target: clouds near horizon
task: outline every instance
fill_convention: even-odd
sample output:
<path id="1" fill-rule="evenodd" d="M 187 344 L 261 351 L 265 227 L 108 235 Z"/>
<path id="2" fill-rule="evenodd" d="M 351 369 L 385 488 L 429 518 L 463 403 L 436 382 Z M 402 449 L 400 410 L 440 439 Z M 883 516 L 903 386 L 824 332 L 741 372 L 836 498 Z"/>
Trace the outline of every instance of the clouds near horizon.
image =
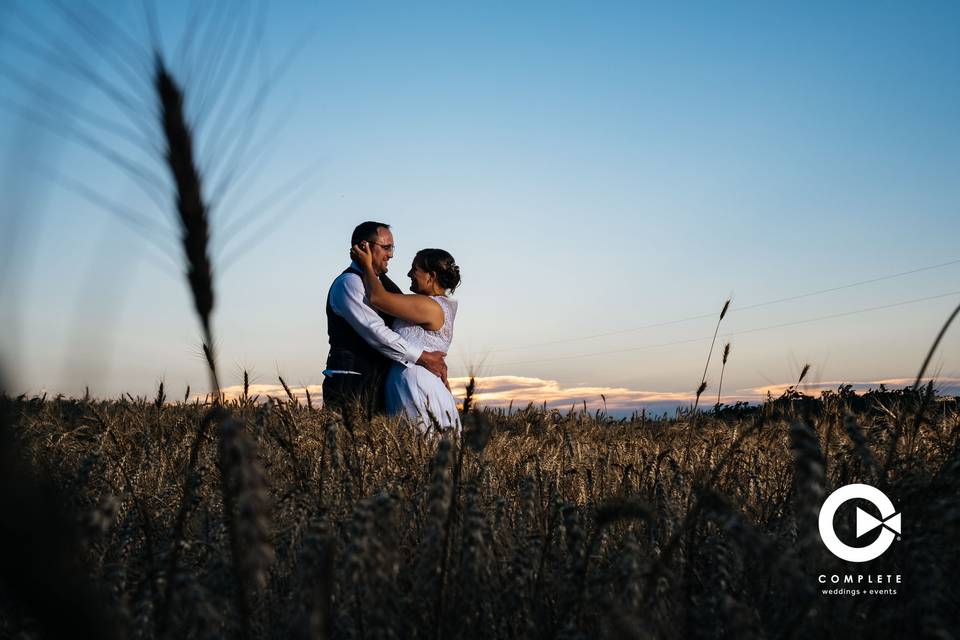
<path id="1" fill-rule="evenodd" d="M 671 410 L 680 406 L 691 405 L 695 400 L 695 391 L 681 392 L 635 389 L 607 386 L 564 386 L 556 380 L 534 377 L 501 375 L 476 378 L 475 402 L 479 406 L 505 408 L 509 406 L 541 405 L 546 404 L 547 408 L 567 408 L 585 403 L 590 410 L 601 409 L 616 412 L 627 412 L 644 408 L 659 411 Z M 889 378 L 869 381 L 826 381 L 802 384 L 797 388 L 803 393 L 816 397 L 823 391 L 834 390 L 848 383 L 854 391 L 861 393 L 878 388 L 881 384 L 891 389 L 913 385 L 913 378 Z M 732 404 L 738 401 L 763 402 L 768 394 L 777 397 L 796 383 L 783 383 L 745 389 L 735 389 L 721 396 L 723 403 Z M 308 398 L 316 407 L 322 403 L 322 384 L 289 386 L 291 394 L 305 404 Z M 265 400 L 269 397 L 286 398 L 287 394 L 281 384 L 260 384 L 249 385 L 249 395 Z M 935 378 L 935 388 L 943 395 L 960 395 L 960 377 Z M 470 377 L 450 378 L 452 392 L 458 400 L 463 400 Z M 243 385 L 224 387 L 223 392 L 228 399 L 239 398 L 243 392 Z M 711 407 L 715 399 L 708 391 L 701 400 L 701 404 Z"/>

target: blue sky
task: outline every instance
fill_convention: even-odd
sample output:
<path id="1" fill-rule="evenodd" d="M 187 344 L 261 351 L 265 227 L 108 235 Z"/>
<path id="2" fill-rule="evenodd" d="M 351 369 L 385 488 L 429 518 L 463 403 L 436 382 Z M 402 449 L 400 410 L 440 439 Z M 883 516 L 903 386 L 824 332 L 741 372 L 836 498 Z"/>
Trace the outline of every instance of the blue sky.
<path id="1" fill-rule="evenodd" d="M 794 379 L 806 361 L 816 382 L 863 382 L 911 377 L 959 294 L 960 264 L 740 312 L 739 307 L 958 260 L 960 181 L 960 9 L 955 3 L 729 3 L 649 4 L 631 3 L 266 3 L 262 61 L 245 59 L 236 43 L 217 47 L 216 29 L 198 39 L 190 56 L 173 71 L 187 82 L 187 104 L 196 115 L 206 95 L 228 96 L 225 72 L 201 73 L 221 49 L 246 72 L 239 103 L 248 104 L 261 77 L 304 35 L 308 40 L 274 84 L 255 128 L 242 123 L 219 138 L 212 132 L 232 121 L 217 111 L 197 129 L 212 184 L 233 139 L 267 136 L 271 152 L 253 159 L 236 195 L 215 211 L 213 237 L 218 244 L 239 219 L 240 238 L 262 238 L 217 274 L 216 332 L 226 384 L 248 367 L 262 384 L 274 384 L 278 371 L 296 385 L 319 385 L 326 351 L 324 300 L 329 282 L 344 266 L 350 229 L 365 218 L 390 222 L 399 247 L 391 272 L 401 282 L 416 249 L 438 245 L 456 256 L 464 276 L 451 367 L 456 375 L 475 368 L 498 390 L 514 384 L 519 398 L 596 401 L 600 391 L 627 404 L 688 396 L 698 383 L 711 341 L 713 317 L 584 340 L 573 339 L 718 312 L 727 296 L 734 296 L 716 348 L 729 336 L 734 348 L 723 383 L 733 399 Z M 149 393 L 161 377 L 172 389 L 204 386 L 196 322 L 181 274 L 109 214 L 31 168 L 40 163 L 168 227 L 154 236 L 175 247 L 170 215 L 145 198 L 133 180 L 82 144 L 65 140 L 8 109 L 0 111 L 4 191 L 14 194 L 4 212 L 5 225 L 19 224 L 4 283 L 5 358 L 16 388 L 81 393 L 85 384 L 100 394 Z M 0 60 L 106 118 L 154 129 L 146 74 L 136 83 L 116 75 L 46 3 L 20 4 L 83 60 L 139 97 L 144 107 L 129 120 L 90 84 L 34 58 L 6 38 L 0 39 Z M 189 17 L 187 4 L 165 3 L 158 10 L 165 50 L 172 58 Z M 304 196 L 255 218 L 249 211 L 276 187 L 306 169 Z M 144 47 L 149 43 L 140 2 L 98 4 Z M 945 381 L 960 376 L 960 339 L 949 333 L 934 364 Z M 6 74 L 0 80 L 5 105 L 44 105 Z M 761 331 L 752 330 L 934 296 L 941 297 L 882 310 Z M 166 178 L 157 157 L 113 140 L 109 144 Z M 5 32 L 35 37 L 9 6 L 0 24 Z M 711 366 L 709 396 L 720 372 Z"/>

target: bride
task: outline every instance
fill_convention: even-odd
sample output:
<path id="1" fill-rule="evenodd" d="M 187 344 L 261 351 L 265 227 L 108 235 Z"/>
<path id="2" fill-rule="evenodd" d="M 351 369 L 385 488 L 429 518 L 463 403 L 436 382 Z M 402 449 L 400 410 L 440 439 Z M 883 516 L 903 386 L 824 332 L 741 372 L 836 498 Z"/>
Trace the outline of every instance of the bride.
<path id="1" fill-rule="evenodd" d="M 384 288 L 373 267 L 371 250 L 366 241 L 352 247 L 351 256 L 361 268 L 366 293 L 370 306 L 397 318 L 392 329 L 410 343 L 425 350 L 447 352 L 452 340 L 457 301 L 448 297 L 460 283 L 460 273 L 452 255 L 441 249 L 424 249 L 418 252 L 407 275 L 411 280 L 411 294 L 391 293 Z M 461 428 L 456 402 L 444 381 L 420 366 L 405 366 L 395 362 L 390 368 L 385 383 L 386 407 L 390 414 L 406 413 L 425 433 L 434 423 L 441 428 Z"/>

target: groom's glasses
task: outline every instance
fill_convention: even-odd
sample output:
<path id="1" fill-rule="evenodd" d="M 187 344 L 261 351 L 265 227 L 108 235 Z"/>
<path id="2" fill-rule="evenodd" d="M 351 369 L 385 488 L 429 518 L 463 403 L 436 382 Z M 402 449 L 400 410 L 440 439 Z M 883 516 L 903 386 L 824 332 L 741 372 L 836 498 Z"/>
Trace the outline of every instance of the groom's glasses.
<path id="1" fill-rule="evenodd" d="M 395 250 L 396 246 L 395 244 L 383 244 L 376 242 L 370 242 L 370 244 L 374 244 L 381 247 L 382 248 L 386 251 L 388 252 L 392 252 Z"/>

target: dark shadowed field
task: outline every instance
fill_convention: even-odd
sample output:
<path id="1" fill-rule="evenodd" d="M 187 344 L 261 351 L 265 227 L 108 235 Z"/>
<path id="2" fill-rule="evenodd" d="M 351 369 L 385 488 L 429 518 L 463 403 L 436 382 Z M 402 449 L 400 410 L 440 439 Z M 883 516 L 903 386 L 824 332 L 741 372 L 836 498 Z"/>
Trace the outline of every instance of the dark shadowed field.
<path id="1" fill-rule="evenodd" d="M 0 611 L 0 637 L 35 638 L 42 631 L 75 637 L 448 638 L 656 637 L 661 638 L 954 637 L 960 606 L 956 584 L 960 522 L 960 433 L 956 401 L 902 392 L 861 397 L 832 393 L 821 402 L 784 399 L 738 415 L 690 414 L 671 421 L 621 421 L 584 413 L 472 411 L 464 438 L 422 437 L 397 420 L 348 421 L 290 400 L 236 401 L 225 409 L 158 398 L 111 401 L 22 398 L 5 402 L 9 446 L 50 488 L 8 460 L 4 468 L 4 519 L 3 568 L 10 580 Z M 819 507 L 830 490 L 857 480 L 882 487 L 903 515 L 903 537 L 866 569 L 836 560 L 822 545 L 816 526 Z M 817 577 L 849 573 L 901 574 L 893 595 L 827 596 Z"/>

